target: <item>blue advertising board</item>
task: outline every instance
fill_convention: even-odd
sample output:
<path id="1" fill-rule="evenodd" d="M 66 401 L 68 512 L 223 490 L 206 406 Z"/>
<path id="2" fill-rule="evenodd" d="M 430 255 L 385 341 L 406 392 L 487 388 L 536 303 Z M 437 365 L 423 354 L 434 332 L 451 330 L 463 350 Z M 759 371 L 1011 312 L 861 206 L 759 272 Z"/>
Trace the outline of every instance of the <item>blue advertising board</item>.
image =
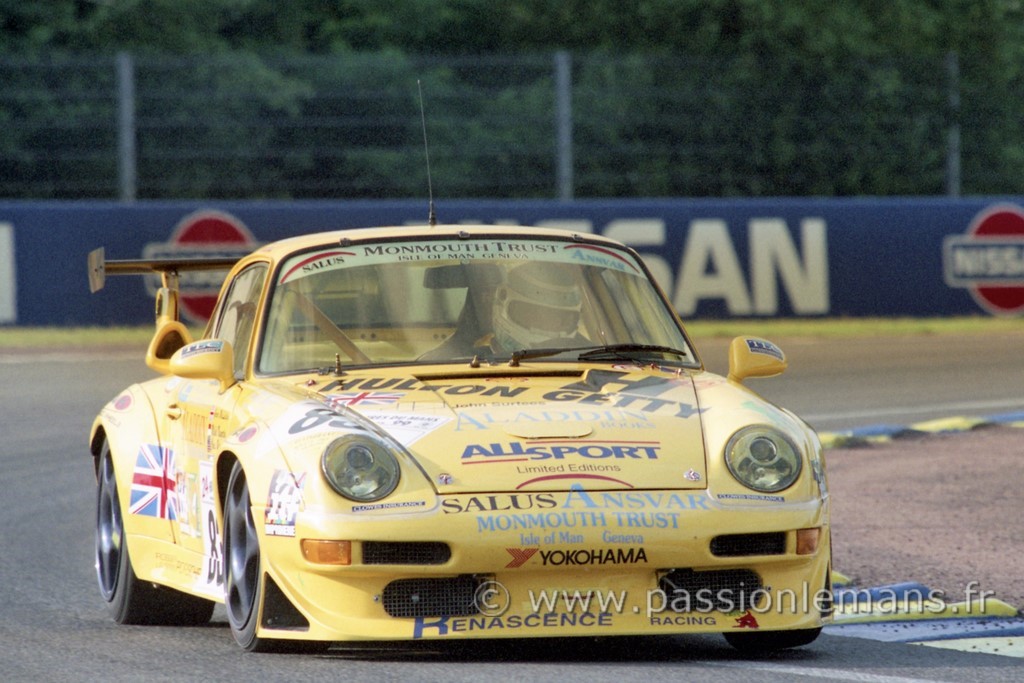
<path id="1" fill-rule="evenodd" d="M 793 198 L 787 199 L 524 201 L 468 200 L 437 202 L 439 223 L 494 223 L 561 227 L 615 237 L 638 250 L 683 318 L 1016 315 L 1024 314 L 1024 216 L 1015 199 L 833 199 Z M 102 292 L 92 295 L 88 290 L 86 260 L 89 251 L 105 246 L 107 259 L 131 259 L 171 254 L 242 254 L 263 243 L 308 232 L 385 225 L 424 224 L 428 215 L 426 201 L 246 202 L 59 202 L 0 202 L 0 323 L 24 325 L 88 325 L 141 324 L 153 321 L 152 282 L 144 278 L 112 278 Z M 200 311 L 217 286 L 208 281 L 204 291 L 182 291 Z"/>

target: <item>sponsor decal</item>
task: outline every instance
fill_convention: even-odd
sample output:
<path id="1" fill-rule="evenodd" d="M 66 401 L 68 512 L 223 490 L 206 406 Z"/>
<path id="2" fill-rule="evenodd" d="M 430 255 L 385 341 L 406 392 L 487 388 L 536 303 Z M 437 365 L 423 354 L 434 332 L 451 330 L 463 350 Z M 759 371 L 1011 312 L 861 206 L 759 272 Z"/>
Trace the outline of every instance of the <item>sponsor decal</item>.
<path id="1" fill-rule="evenodd" d="M 506 532 L 530 532 L 519 537 L 522 545 L 583 542 L 582 536 L 560 536 L 566 530 L 605 528 L 619 529 L 623 533 L 641 533 L 645 529 L 680 529 L 680 516 L 687 511 L 710 509 L 705 493 L 675 493 L 632 491 L 586 491 L 578 484 L 573 484 L 568 494 L 541 493 L 535 494 L 499 494 L 465 497 L 446 497 L 441 504 L 444 514 L 476 513 L 478 533 Z M 531 532 L 545 532 L 543 538 Z"/>
<path id="2" fill-rule="evenodd" d="M 581 391 L 575 388 L 568 388 L 547 392 L 542 397 L 545 401 L 578 403 L 588 405 L 600 405 L 621 408 L 628 408 L 645 412 L 667 412 L 678 418 L 688 418 L 702 413 L 705 409 L 699 409 L 692 405 L 682 402 L 652 397 L 635 395 L 625 391 L 620 393 L 609 393 L 602 391 Z"/>
<path id="3" fill-rule="evenodd" d="M 527 422 L 589 421 L 611 428 L 652 428 L 653 424 L 644 413 L 667 412 L 679 418 L 688 418 L 704 412 L 693 405 L 665 398 L 661 395 L 691 383 L 688 377 L 643 377 L 639 379 L 628 379 L 629 372 L 610 370 L 590 370 L 582 380 L 545 393 L 540 398 L 548 402 L 581 404 L 586 407 L 563 411 L 544 409 L 515 412 L 460 411 L 456 430 L 487 429 L 494 424 Z M 506 399 L 516 398 L 530 390 L 528 386 L 513 386 L 514 380 L 502 378 L 500 385 L 489 379 L 486 384 L 467 384 L 423 383 L 411 378 L 373 378 L 339 379 L 326 384 L 321 391 L 325 394 L 338 390 L 346 392 L 386 391 L 391 392 L 429 391 L 441 396 L 470 396 Z"/>
<path id="4" fill-rule="evenodd" d="M 573 484 L 568 494 L 544 493 L 520 493 L 446 497 L 442 502 L 442 509 L 447 514 L 508 512 L 519 511 L 547 511 L 561 508 L 573 510 L 579 509 L 594 510 L 710 510 L 705 493 L 689 493 L 634 491 L 629 492 L 613 491 L 587 491 L 577 484 Z"/>
<path id="5" fill-rule="evenodd" d="M 355 505 L 351 508 L 353 513 L 389 510 L 396 510 L 405 509 L 426 507 L 426 501 L 408 501 L 406 502 L 394 502 L 371 504 Z"/>
<path id="6" fill-rule="evenodd" d="M 599 428 L 620 429 L 654 429 L 657 424 L 641 411 L 628 411 L 614 408 L 610 409 L 596 409 L 556 410 L 524 408 L 516 411 L 491 412 L 487 410 L 459 411 L 454 431 L 490 430 L 497 425 L 507 425 L 527 423 L 592 423 Z"/>
<path id="7" fill-rule="evenodd" d="M 742 500 L 757 501 L 779 503 L 785 502 L 785 498 L 781 496 L 762 494 L 735 494 L 723 493 L 716 496 L 718 499 L 727 500 Z"/>
<path id="8" fill-rule="evenodd" d="M 172 450 L 153 444 L 145 444 L 140 447 L 134 468 L 130 493 L 129 513 L 176 521 L 177 511 L 176 479 L 174 475 L 174 454 Z"/>
<path id="9" fill-rule="evenodd" d="M 194 444 L 200 445 L 209 450 L 214 416 L 214 408 L 204 408 L 200 411 L 192 410 L 186 410 L 181 421 L 184 441 Z"/>
<path id="10" fill-rule="evenodd" d="M 653 626 L 713 626 L 717 625 L 717 618 L 712 616 L 681 615 L 674 614 L 662 616 L 650 616 L 650 624 Z"/>
<path id="11" fill-rule="evenodd" d="M 203 340 L 187 345 L 180 350 L 180 358 L 184 359 L 209 353 L 217 353 L 222 351 L 224 342 L 219 340 Z"/>
<path id="12" fill-rule="evenodd" d="M 617 472 L 621 471 L 621 467 L 616 464 L 571 463 L 561 463 L 559 464 L 529 465 L 517 466 L 516 471 L 521 474 L 542 473 L 573 473 L 596 472 Z"/>
<path id="13" fill-rule="evenodd" d="M 569 528 L 594 528 L 623 527 L 649 529 L 679 529 L 679 513 L 659 512 L 638 512 L 604 511 L 598 512 L 576 511 L 551 511 L 553 512 L 505 514 L 477 517 L 477 533 L 519 531 L 556 531 Z M 554 538 L 548 535 L 544 541 Z"/>
<path id="14" fill-rule="evenodd" d="M 998 204 L 987 208 L 975 216 L 964 235 L 946 237 L 943 246 L 944 275 L 948 287 L 967 289 L 977 304 L 992 315 L 1005 316 L 1020 315 L 1024 310 L 1024 213 L 1019 206 L 1008 204 Z"/>
<path id="15" fill-rule="evenodd" d="M 608 248 L 591 245 L 569 245 L 564 248 L 573 262 L 581 263 L 618 271 L 631 271 L 640 276 L 640 271 L 633 263 L 626 259 L 618 252 Z"/>
<path id="16" fill-rule="evenodd" d="M 752 353 L 770 356 L 780 361 L 784 360 L 784 355 L 780 348 L 767 340 L 747 338 L 745 341 L 749 351 Z"/>
<path id="17" fill-rule="evenodd" d="M 513 558 L 506 566 L 506 568 L 518 568 L 522 566 L 538 552 L 540 548 L 534 547 L 530 548 L 506 548 L 506 550 Z"/>
<path id="18" fill-rule="evenodd" d="M 167 242 L 147 244 L 143 250 L 143 259 L 151 259 L 193 257 L 241 257 L 253 251 L 259 246 L 247 227 L 237 218 L 223 211 L 201 210 L 184 216 L 176 226 Z M 211 315 L 226 271 L 182 272 L 180 280 L 180 308 L 184 317 L 194 322 L 205 322 Z M 160 279 L 155 277 L 148 280 L 149 292 L 154 295 Z"/>
<path id="19" fill-rule="evenodd" d="M 295 522 L 298 510 L 302 502 L 301 492 L 305 482 L 306 473 L 297 474 L 286 470 L 275 470 L 270 485 L 265 513 L 265 533 L 270 536 L 295 536 Z"/>
<path id="20" fill-rule="evenodd" d="M 446 260 L 451 259 L 467 260 L 471 259 L 488 260 L 523 259 L 538 255 L 545 257 L 544 260 L 571 261 L 571 256 L 560 256 L 560 244 L 555 242 L 494 239 L 482 239 L 473 241 L 459 240 L 416 241 L 402 243 L 367 245 L 362 247 L 360 264 L 371 262 L 391 263 L 397 261 Z"/>
<path id="21" fill-rule="evenodd" d="M 606 530 L 602 534 L 601 538 L 603 542 L 611 544 L 635 545 L 644 544 L 644 536 L 640 534 L 616 534 Z"/>
<path id="22" fill-rule="evenodd" d="M 348 390 L 359 389 L 363 391 L 384 390 L 384 389 L 410 391 L 423 389 L 424 385 L 415 379 L 397 377 L 385 378 L 376 378 L 372 377 L 363 379 L 343 379 L 335 380 L 324 386 L 321 392 L 325 394 L 335 390 Z"/>
<path id="23" fill-rule="evenodd" d="M 387 390 L 392 392 L 427 391 L 442 395 L 456 396 L 479 395 L 485 397 L 513 398 L 529 390 L 524 386 L 516 386 L 496 385 L 492 382 L 483 385 L 469 384 L 425 384 L 416 379 L 399 377 L 383 378 L 351 379 L 347 378 L 330 382 L 321 389 L 321 393 L 326 394 L 336 390 L 349 392 L 357 389 L 362 392 Z"/>
<path id="24" fill-rule="evenodd" d="M 324 271 L 335 269 L 344 265 L 346 256 L 350 257 L 357 255 L 353 252 L 335 251 L 327 251 L 318 253 L 300 260 L 285 271 L 279 280 L 279 284 Z"/>
<path id="25" fill-rule="evenodd" d="M 560 549 L 522 548 L 506 548 L 507 552 L 514 558 L 505 568 L 517 568 L 522 566 L 532 558 L 539 554 L 542 566 L 572 566 L 619 565 L 647 563 L 647 556 L 644 547 L 630 547 L 628 548 L 577 548 L 566 550 Z"/>
<path id="26" fill-rule="evenodd" d="M 133 401 L 132 396 L 128 393 L 124 393 L 117 397 L 112 403 L 114 410 L 123 412 L 131 408 Z"/>
<path id="27" fill-rule="evenodd" d="M 755 616 L 748 609 L 743 615 L 737 618 L 734 627 L 737 628 L 743 628 L 758 629 L 759 625 Z"/>
<path id="28" fill-rule="evenodd" d="M 689 494 L 654 492 L 589 492 L 575 484 L 565 499 L 564 508 L 574 508 L 579 505 L 587 509 L 637 509 L 650 508 L 662 510 L 682 510 L 709 509 L 705 494 Z"/>
<path id="29" fill-rule="evenodd" d="M 177 519 L 181 533 L 192 538 L 200 538 L 202 535 L 198 484 L 196 475 L 179 470 L 176 473 L 176 480 L 175 493 L 177 497 L 176 505 Z"/>
<path id="30" fill-rule="evenodd" d="M 442 426 L 452 419 L 447 416 L 431 415 L 410 413 L 382 412 L 373 411 L 366 414 L 367 418 L 386 431 L 401 444 L 407 446 Z"/>
<path id="31" fill-rule="evenodd" d="M 688 480 L 688 481 L 697 482 L 701 481 L 702 477 L 700 473 L 691 468 L 687 470 L 684 474 L 684 478 Z"/>
<path id="32" fill-rule="evenodd" d="M 576 456 L 593 459 L 631 459 L 650 460 L 657 459 L 661 446 L 660 442 L 646 441 L 617 441 L 599 442 L 568 440 L 532 440 L 529 445 L 522 442 L 496 443 L 485 445 L 468 445 L 461 456 L 463 464 L 470 464 L 508 462 L 518 462 L 549 459 L 558 460 Z"/>
<path id="33" fill-rule="evenodd" d="M 447 514 L 487 512 L 502 512 L 516 510 L 532 510 L 551 509 L 558 506 L 558 501 L 554 494 L 542 493 L 538 494 L 497 494 L 478 496 L 474 496 L 467 498 L 457 497 L 447 498 L 442 501 L 442 509 Z"/>
<path id="34" fill-rule="evenodd" d="M 549 612 L 520 615 L 465 617 L 417 617 L 414 623 L 413 638 L 418 639 L 428 636 L 444 636 L 481 631 L 517 632 L 540 628 L 605 628 L 613 626 L 613 614 L 609 612 L 594 613 L 590 612 L 570 613 Z"/>

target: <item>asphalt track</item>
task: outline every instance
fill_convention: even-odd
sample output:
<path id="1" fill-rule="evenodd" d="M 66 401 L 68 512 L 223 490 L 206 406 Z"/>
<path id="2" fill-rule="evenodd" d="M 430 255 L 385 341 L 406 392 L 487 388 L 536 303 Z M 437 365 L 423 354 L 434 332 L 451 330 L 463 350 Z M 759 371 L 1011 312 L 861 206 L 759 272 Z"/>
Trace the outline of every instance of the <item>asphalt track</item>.
<path id="1" fill-rule="evenodd" d="M 1022 659 L 827 634 L 808 647 L 762 659 L 741 658 L 717 636 L 421 644 L 415 647 L 353 646 L 316 656 L 247 655 L 236 648 L 219 609 L 209 627 L 182 629 L 115 626 L 99 601 L 92 563 L 93 525 L 93 477 L 85 443 L 90 421 L 100 407 L 128 383 L 152 376 L 139 359 L 141 352 L 113 354 L 71 350 L 41 353 L 0 352 L 0 529 L 0 581 L 4 587 L 0 610 L 0 669 L 5 680 L 60 681 L 358 680 L 505 681 L 511 680 L 626 681 L 677 678 L 695 681 L 757 681 L 826 680 L 895 683 L 906 681 L 1023 681 Z M 798 411 L 822 432 L 835 433 L 876 425 L 896 425 L 964 415 L 986 415 L 1024 411 L 1023 334 L 992 337 L 935 337 L 846 341 L 780 340 L 790 359 L 790 369 L 783 377 L 751 381 L 751 386 L 770 399 Z M 724 369 L 725 343 L 713 340 L 700 345 L 706 364 L 715 371 Z"/>

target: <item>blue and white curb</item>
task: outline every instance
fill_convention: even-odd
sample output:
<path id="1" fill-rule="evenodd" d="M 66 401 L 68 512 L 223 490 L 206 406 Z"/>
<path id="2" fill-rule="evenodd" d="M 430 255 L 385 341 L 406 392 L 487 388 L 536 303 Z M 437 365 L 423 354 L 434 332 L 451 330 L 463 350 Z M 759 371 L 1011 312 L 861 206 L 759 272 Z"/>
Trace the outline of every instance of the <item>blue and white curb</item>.
<path id="1" fill-rule="evenodd" d="M 886 642 L 894 642 L 1024 658 L 1024 616 L 1016 607 L 986 594 L 968 601 L 945 602 L 941 594 L 920 583 L 903 583 L 867 588 L 862 588 L 843 583 L 841 576 L 834 588 L 834 622 L 824 629 L 830 635 L 862 638 Z"/>
<path id="2" fill-rule="evenodd" d="M 904 425 L 879 424 L 843 431 L 818 433 L 824 448 L 836 448 L 857 447 L 880 443 L 886 443 L 901 438 L 931 434 L 947 434 L 963 432 L 987 426 L 1006 426 L 1024 428 L 1024 411 L 1020 411 L 980 417 L 957 417 L 945 418 Z"/>

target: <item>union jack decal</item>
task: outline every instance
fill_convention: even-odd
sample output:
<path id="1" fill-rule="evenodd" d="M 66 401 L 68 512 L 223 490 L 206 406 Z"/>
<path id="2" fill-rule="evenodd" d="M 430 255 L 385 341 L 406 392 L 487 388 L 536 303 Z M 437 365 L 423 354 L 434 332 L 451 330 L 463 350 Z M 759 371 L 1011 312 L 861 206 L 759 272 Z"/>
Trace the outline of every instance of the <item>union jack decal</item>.
<path id="1" fill-rule="evenodd" d="M 172 450 L 147 443 L 140 448 L 135 465 L 131 487 L 129 513 L 171 520 L 177 520 L 176 485 L 174 471 L 174 455 Z"/>
<path id="2" fill-rule="evenodd" d="M 334 394 L 327 397 L 330 407 L 360 405 L 378 405 L 391 404 L 400 401 L 403 396 L 401 393 L 392 393 L 366 391 L 362 392 L 351 392 Z"/>

